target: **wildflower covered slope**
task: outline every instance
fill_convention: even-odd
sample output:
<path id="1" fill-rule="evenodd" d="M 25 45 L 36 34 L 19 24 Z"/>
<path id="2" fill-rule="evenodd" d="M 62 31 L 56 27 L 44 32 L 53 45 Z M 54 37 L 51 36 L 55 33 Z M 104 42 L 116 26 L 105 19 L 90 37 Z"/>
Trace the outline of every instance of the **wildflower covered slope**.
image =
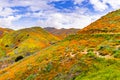
<path id="1" fill-rule="evenodd" d="M 0 80 L 26 80 L 120 80 L 120 73 L 119 75 L 120 69 L 120 34 L 118 30 L 116 29 L 113 32 L 112 30 L 113 28 L 117 28 L 119 30 L 119 26 L 120 22 L 118 21 L 115 25 L 114 27 L 109 24 L 107 23 L 109 22 L 105 22 L 107 18 L 108 17 L 112 16 L 113 20 L 115 19 L 115 21 L 120 20 L 115 18 L 115 17 L 120 16 L 117 14 L 115 14 L 120 12 L 120 10 L 118 10 L 116 11 L 111 13 L 103 17 L 82 30 L 79 31 L 78 34 L 69 35 L 69 36 L 62 40 L 41 50 L 36 52 L 32 55 L 25 58 L 20 61 L 17 62 L 12 65 L 5 68 L 0 71 Z M 96 24 L 100 21 L 101 26 L 100 26 Z M 106 28 L 107 31 L 104 31 L 101 29 Z M 110 27 L 109 27 L 105 25 L 110 25 Z M 98 30 L 96 32 L 96 29 L 100 29 Z M 94 23 L 94 26 L 90 26 L 93 25 Z M 106 19 L 103 18 L 106 17 Z M 90 34 L 87 33 L 92 33 Z"/>
<path id="2" fill-rule="evenodd" d="M 59 41 L 59 39 L 46 31 L 39 27 L 31 27 L 33 28 L 28 28 L 15 31 L 14 31 L 11 33 L 9 33 L 4 36 L 3 37 L 0 42 L 0 45 L 1 49 L 5 51 L 6 55 L 6 56 L 22 53 L 33 53 L 41 49 L 46 47 L 47 46 L 51 44 L 49 43 L 56 42 L 58 39 Z"/>
<path id="3" fill-rule="evenodd" d="M 92 23 L 83 29 L 78 32 L 79 33 L 85 33 L 83 34 L 92 33 L 120 33 L 120 8 L 119 10 L 111 12 L 106 15 L 102 17 L 96 21 Z"/>

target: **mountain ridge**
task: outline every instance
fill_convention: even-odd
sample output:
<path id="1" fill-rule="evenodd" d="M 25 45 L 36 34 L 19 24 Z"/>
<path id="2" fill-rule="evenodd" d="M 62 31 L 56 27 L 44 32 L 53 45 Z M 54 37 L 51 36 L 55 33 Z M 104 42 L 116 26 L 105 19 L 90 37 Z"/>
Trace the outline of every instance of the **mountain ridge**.
<path id="1" fill-rule="evenodd" d="M 48 27 L 44 28 L 44 29 L 54 35 L 59 37 L 63 39 L 64 38 L 69 35 L 74 34 L 76 34 L 80 29 L 71 28 L 67 29 L 63 28 L 59 29 L 53 28 L 55 27 Z"/>

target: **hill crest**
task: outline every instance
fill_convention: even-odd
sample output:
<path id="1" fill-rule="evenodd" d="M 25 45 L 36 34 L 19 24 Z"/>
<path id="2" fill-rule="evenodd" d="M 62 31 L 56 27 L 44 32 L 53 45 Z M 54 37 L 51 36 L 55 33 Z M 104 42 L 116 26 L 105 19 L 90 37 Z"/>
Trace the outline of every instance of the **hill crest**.
<path id="1" fill-rule="evenodd" d="M 97 33 L 120 33 L 120 9 L 115 11 L 114 11 L 107 14 L 96 21 L 92 23 L 86 27 L 80 30 L 78 33 L 82 34 Z"/>

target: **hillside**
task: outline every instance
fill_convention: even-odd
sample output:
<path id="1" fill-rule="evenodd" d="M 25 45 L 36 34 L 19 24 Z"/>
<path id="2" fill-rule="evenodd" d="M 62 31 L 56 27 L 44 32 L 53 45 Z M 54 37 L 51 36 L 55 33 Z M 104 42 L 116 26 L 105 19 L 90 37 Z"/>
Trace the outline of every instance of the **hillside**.
<path id="1" fill-rule="evenodd" d="M 0 37 L 1 39 L 4 35 L 13 31 L 12 29 L 4 28 L 0 28 Z"/>
<path id="2" fill-rule="evenodd" d="M 1 70 L 0 71 L 0 80 L 120 80 L 120 73 L 119 75 L 120 69 L 120 34 L 118 30 L 117 32 L 117 27 L 119 31 L 119 26 L 120 22 L 117 20 L 120 20 L 113 17 L 117 16 L 115 17 L 119 16 L 118 17 L 120 16 L 116 14 L 120 12 L 120 10 L 118 10 L 108 14 L 85 28 L 84 29 L 79 31 L 79 34 L 75 34 L 67 36 L 67 37 L 62 40 L 57 42 L 57 43 L 52 42 L 53 44 L 46 47 L 42 49 L 38 47 L 38 51 L 32 53 L 35 53 L 31 55 L 19 61 L 18 61 L 11 65 Z M 6 35 L 1 39 L 6 39 L 4 40 L 1 40 L 1 45 L 6 45 L 6 43 L 10 43 L 11 44 L 13 42 L 9 42 L 9 39 L 13 41 L 16 39 L 22 39 L 18 37 L 19 38 L 13 37 L 15 38 L 11 39 Z M 113 19 L 116 22 L 114 31 L 112 31 L 113 29 L 113 25 L 112 28 L 110 24 L 108 24 L 111 19 L 107 20 L 112 14 Z M 31 47 L 32 45 L 38 46 L 37 44 L 41 42 L 37 42 L 36 43 L 27 41 L 23 44 L 29 44 L 28 51 L 32 50 Z M 34 28 L 34 31 L 30 31 L 31 29 L 33 30 L 33 28 L 27 29 L 29 33 L 36 33 L 38 29 L 39 28 Z M 8 50 L 8 54 L 13 54 L 11 52 L 9 53 L 9 50 L 12 50 L 11 46 L 10 48 L 1 48 L 5 50 Z M 29 34 L 33 36 L 27 39 L 36 39 L 33 37 L 37 35 L 31 34 Z M 49 38 L 47 33 L 45 34 L 47 35 L 44 40 L 47 39 L 51 39 L 50 41 L 54 39 Z M 27 40 L 26 37 L 23 37 L 22 40 Z M 99 21 L 101 21 L 101 26 L 98 25 Z M 100 31 L 105 28 L 106 28 L 106 31 Z M 28 46 L 22 45 L 19 46 L 25 47 L 24 48 Z M 19 50 L 21 50 L 25 51 L 23 48 Z M 40 31 L 38 31 L 38 32 L 42 31 L 40 27 Z M 55 41 L 59 40 L 55 38 Z M 110 25 L 110 26 L 111 27 L 107 26 L 106 25 Z M 23 28 L 22 34 L 23 33 L 24 29 Z M 103 27 L 102 24 L 105 24 Z M 40 41 L 41 41 L 41 37 L 40 36 Z M 93 25 L 94 23 L 94 26 L 90 26 Z M 26 28 L 25 30 L 27 33 Z M 43 29 L 42 30 L 45 33 Z M 39 36 L 36 37 L 39 38 Z M 36 49 L 36 48 L 37 47 L 33 48 Z"/>
<path id="3" fill-rule="evenodd" d="M 67 29 L 61 28 L 63 29 L 58 29 L 50 27 L 47 27 L 43 29 L 45 29 L 45 30 L 56 36 L 60 38 L 64 38 L 69 35 L 77 33 L 79 30 L 80 29 L 69 28 L 71 29 Z"/>
<path id="4" fill-rule="evenodd" d="M 2 63 L 7 63 L 5 64 L 12 63 L 16 60 L 14 59 L 17 58 L 19 56 L 25 57 L 30 55 L 41 50 L 42 49 L 51 45 L 59 40 L 58 38 L 49 33 L 43 29 L 39 27 L 31 27 L 33 28 L 28 28 L 15 31 L 14 31 L 3 36 L 0 40 L 0 55 L 1 59 L 0 59 L 1 61 L 0 62 L 3 61 Z M 1 64 L 0 66 L 1 68 Z"/>
<path id="5" fill-rule="evenodd" d="M 105 34 L 85 35 L 81 35 L 77 34 L 79 35 L 72 35 L 68 37 L 62 41 L 56 44 L 44 49 L 39 52 L 35 53 L 35 54 L 20 61 L 9 67 L 4 69 L 5 70 L 0 71 L 0 79 L 3 80 L 9 79 L 12 80 L 16 79 L 19 80 L 25 79 L 26 80 L 70 80 L 95 80 L 93 79 L 102 80 L 107 80 L 109 77 L 109 80 L 119 80 L 120 78 L 120 74 L 118 74 L 120 65 L 120 52 L 119 54 L 120 49 L 118 47 L 120 44 L 118 40 L 120 39 L 120 34 Z"/>
<path id="6" fill-rule="evenodd" d="M 98 20 L 92 23 L 83 29 L 79 31 L 80 35 L 82 32 L 83 34 L 96 33 L 119 33 L 120 31 L 120 8 L 119 10 L 111 12 L 108 14 L 102 17 Z"/>
<path id="7" fill-rule="evenodd" d="M 33 27 L 31 28 L 22 29 L 20 30 L 14 31 L 11 33 L 7 34 L 4 36 L 3 37 L 1 40 L 0 45 L 3 50 L 6 50 L 4 51 L 8 54 L 10 53 L 11 55 L 11 51 L 15 54 L 22 53 L 26 51 L 30 51 L 26 49 L 30 49 L 32 53 L 32 50 L 36 49 L 40 49 L 45 47 L 51 44 L 52 43 L 57 42 L 55 41 L 60 40 L 54 36 L 46 31 L 39 27 Z M 17 50 L 15 51 L 12 50 Z"/>

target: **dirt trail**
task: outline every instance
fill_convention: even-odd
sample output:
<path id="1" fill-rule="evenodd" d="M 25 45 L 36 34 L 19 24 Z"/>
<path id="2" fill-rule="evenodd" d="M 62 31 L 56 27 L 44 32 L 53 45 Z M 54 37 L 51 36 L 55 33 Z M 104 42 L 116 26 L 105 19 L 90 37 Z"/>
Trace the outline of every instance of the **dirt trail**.
<path id="1" fill-rule="evenodd" d="M 109 54 L 104 56 L 100 55 L 101 54 L 97 51 L 93 51 L 93 52 L 97 57 L 109 59 L 114 59 L 114 57 L 110 55 Z M 88 54 L 88 52 L 86 48 L 85 50 L 80 53 L 84 54 Z"/>

